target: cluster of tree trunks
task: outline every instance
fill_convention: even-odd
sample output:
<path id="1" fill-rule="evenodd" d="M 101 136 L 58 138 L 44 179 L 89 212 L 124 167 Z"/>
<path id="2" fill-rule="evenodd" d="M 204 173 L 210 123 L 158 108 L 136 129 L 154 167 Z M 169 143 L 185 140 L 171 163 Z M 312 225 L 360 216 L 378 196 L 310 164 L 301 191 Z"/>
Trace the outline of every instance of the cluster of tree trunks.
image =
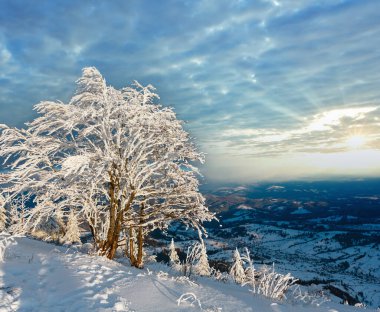
<path id="1" fill-rule="evenodd" d="M 122 208 L 120 201 L 116 199 L 116 194 L 120 189 L 120 177 L 117 176 L 116 171 L 115 165 L 109 172 L 110 181 L 109 184 L 109 196 L 110 200 L 109 205 L 109 225 L 106 238 L 102 240 L 99 237 L 98 229 L 93 225 L 94 221 L 90 226 L 91 232 L 100 255 L 105 256 L 109 259 L 114 259 L 117 249 L 121 244 L 125 244 L 126 250 L 125 254 L 129 258 L 132 265 L 138 268 L 142 268 L 143 264 L 143 255 L 144 233 L 143 225 L 144 223 L 144 203 L 141 204 L 139 211 L 137 225 L 131 226 L 125 225 L 125 215 L 130 214 L 133 202 L 137 193 L 134 191 L 131 192 L 127 201 Z M 125 240 L 121 239 L 123 232 L 127 236 Z M 137 245 L 137 252 L 135 249 Z"/>

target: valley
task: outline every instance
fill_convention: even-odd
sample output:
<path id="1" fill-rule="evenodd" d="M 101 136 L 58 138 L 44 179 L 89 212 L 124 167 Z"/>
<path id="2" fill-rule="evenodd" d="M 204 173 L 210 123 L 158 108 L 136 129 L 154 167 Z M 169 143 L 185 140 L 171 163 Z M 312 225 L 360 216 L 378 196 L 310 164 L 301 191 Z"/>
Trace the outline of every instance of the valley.
<path id="1" fill-rule="evenodd" d="M 378 180 L 360 181 L 320 182 L 290 182 L 277 185 L 269 184 L 215 187 L 204 190 L 210 210 L 216 213 L 219 222 L 214 221 L 206 225 L 209 235 L 206 241 L 210 260 L 220 271 L 228 271 L 233 252 L 237 248 L 242 252 L 247 247 L 258 266 L 275 264 L 275 269 L 283 273 L 290 272 L 297 278 L 302 287 L 306 286 L 314 292 L 327 294 L 331 299 L 351 304 L 362 303 L 374 307 L 380 306 L 380 212 L 380 184 Z M 169 238 L 174 237 L 178 246 L 185 251 L 191 240 L 196 239 L 196 235 L 179 225 L 174 225 L 168 230 L 167 237 L 163 236 L 157 237 L 163 246 Z"/>

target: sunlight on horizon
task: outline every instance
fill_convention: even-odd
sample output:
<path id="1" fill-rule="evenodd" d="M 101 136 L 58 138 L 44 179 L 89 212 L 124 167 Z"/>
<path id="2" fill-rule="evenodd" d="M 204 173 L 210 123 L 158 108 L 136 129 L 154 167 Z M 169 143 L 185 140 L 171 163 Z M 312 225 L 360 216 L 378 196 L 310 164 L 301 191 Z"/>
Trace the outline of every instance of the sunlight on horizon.
<path id="1" fill-rule="evenodd" d="M 229 163 L 229 166 L 225 166 L 226 160 L 229 159 L 226 155 L 222 158 L 218 157 L 212 159 L 212 166 L 207 167 L 206 173 L 212 175 L 215 181 L 223 181 L 227 175 L 230 181 L 244 182 L 252 182 L 252 175 L 255 174 L 255 181 L 282 181 L 298 179 L 312 180 L 322 178 L 326 179 L 344 177 L 371 177 L 380 175 L 380 151 L 375 149 L 352 149 L 352 150 L 330 153 L 298 153 L 283 155 L 263 157 L 257 156 L 247 157 L 235 156 L 234 161 Z"/>
<path id="2" fill-rule="evenodd" d="M 350 137 L 349 137 L 346 142 L 348 148 L 353 149 L 359 149 L 364 146 L 367 141 L 367 139 L 363 136 L 359 135 L 355 135 Z"/>
<path id="3" fill-rule="evenodd" d="M 371 170 L 379 167 L 380 151 L 370 149 L 362 150 L 352 150 L 344 152 L 330 153 L 323 154 L 321 153 L 311 154 L 308 160 L 312 163 L 315 168 L 331 170 L 331 173 L 337 172 L 349 174 L 358 171 L 362 172 L 364 174 L 370 174 Z M 356 141 L 355 144 L 359 144 Z"/>

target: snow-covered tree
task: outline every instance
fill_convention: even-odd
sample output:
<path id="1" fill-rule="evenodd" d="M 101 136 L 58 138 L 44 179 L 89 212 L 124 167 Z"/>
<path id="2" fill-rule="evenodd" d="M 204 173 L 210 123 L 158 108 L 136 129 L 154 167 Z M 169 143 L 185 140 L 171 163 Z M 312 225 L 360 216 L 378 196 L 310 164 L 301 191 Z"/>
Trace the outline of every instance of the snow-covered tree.
<path id="1" fill-rule="evenodd" d="M 253 261 L 250 256 L 250 252 L 249 252 L 248 248 L 245 248 L 245 253 L 241 259 L 246 264 L 246 268 L 244 271 L 245 275 L 245 279 L 242 283 L 242 285 L 246 285 L 248 284 L 251 288 L 252 292 L 255 293 L 256 291 L 256 286 L 257 282 L 255 274 L 255 268 L 253 262 Z"/>
<path id="2" fill-rule="evenodd" d="M 65 236 L 63 237 L 63 241 L 72 243 L 79 242 L 80 242 L 80 232 L 78 224 L 78 220 L 73 210 L 71 210 L 70 214 L 69 214 L 67 223 L 66 232 Z"/>
<path id="3" fill-rule="evenodd" d="M 244 270 L 243 262 L 241 258 L 240 254 L 237 248 L 236 249 L 234 252 L 233 259 L 233 263 L 230 270 L 230 275 L 235 282 L 239 284 L 243 284 L 246 279 L 245 268 Z"/>
<path id="4" fill-rule="evenodd" d="M 201 240 L 199 252 L 199 257 L 198 261 L 194 267 L 194 271 L 197 275 L 206 276 L 210 276 L 211 272 L 211 268 L 210 268 L 205 244 L 203 240 Z"/>
<path id="5" fill-rule="evenodd" d="M 181 268 L 180 260 L 177 252 L 175 248 L 174 239 L 172 239 L 169 248 L 169 262 L 171 267 L 175 270 L 179 271 Z"/>
<path id="6" fill-rule="evenodd" d="M 84 68 L 82 77 L 77 81 L 77 92 L 68 104 L 57 102 L 42 102 L 34 107 L 40 115 L 25 129 L 4 127 L 0 139 L 0 156 L 7 157 L 7 163 L 14 169 L 10 174 L 10 184 L 6 190 L 14 196 L 21 193 L 33 194 L 35 206 L 29 213 L 27 222 L 29 227 L 34 227 L 57 209 L 73 209 L 90 227 L 99 253 L 110 258 L 114 257 L 122 231 L 127 233 L 130 241 L 137 241 L 137 252 L 131 243 L 130 260 L 133 265 L 140 267 L 142 263 L 144 237 L 151 231 L 157 228 L 165 229 L 172 220 L 178 220 L 203 232 L 202 222 L 214 218 L 204 205 L 205 201 L 198 189 L 197 169 L 193 162 L 203 162 L 203 155 L 198 152 L 187 133 L 171 108 L 165 108 L 155 103 L 158 99 L 152 86 L 143 87 L 136 82 L 133 86 L 119 90 L 107 85 L 100 73 L 94 68 Z"/>
<path id="7" fill-rule="evenodd" d="M 0 232 L 4 231 L 6 229 L 7 221 L 7 216 L 5 206 L 5 200 L 1 193 L 0 196 Z"/>
<path id="8" fill-rule="evenodd" d="M 203 240 L 200 235 L 200 242 L 195 243 L 194 245 L 188 248 L 187 257 L 184 266 L 184 274 L 189 276 L 194 273 L 194 274 L 204 276 L 210 276 L 211 272 L 211 269 L 209 265 L 208 258 L 205 245 Z"/>

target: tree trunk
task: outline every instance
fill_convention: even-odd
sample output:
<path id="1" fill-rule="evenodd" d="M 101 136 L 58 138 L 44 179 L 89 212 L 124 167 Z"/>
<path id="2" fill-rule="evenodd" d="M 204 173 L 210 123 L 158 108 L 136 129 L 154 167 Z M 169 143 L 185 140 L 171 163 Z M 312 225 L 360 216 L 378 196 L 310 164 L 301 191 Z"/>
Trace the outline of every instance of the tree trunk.
<path id="1" fill-rule="evenodd" d="M 142 268 L 143 266 L 143 229 L 142 225 L 144 221 L 144 209 L 145 207 L 143 202 L 140 207 L 140 211 L 139 222 L 140 224 L 138 228 L 138 238 L 137 236 L 138 242 L 138 252 L 136 266 L 138 268 Z"/>
<path id="2" fill-rule="evenodd" d="M 114 258 L 118 245 L 121 231 L 121 226 L 123 222 L 123 211 L 119 211 L 119 212 L 115 221 L 115 225 L 113 235 L 111 238 L 110 249 L 107 255 L 107 258 L 112 259 Z"/>
<path id="3" fill-rule="evenodd" d="M 125 241 L 125 257 L 130 258 L 129 253 L 129 238 L 126 232 L 127 231 L 124 231 Z"/>
<path id="4" fill-rule="evenodd" d="M 136 259 L 134 255 L 134 251 L 133 234 L 133 229 L 134 228 L 130 227 L 129 232 L 129 258 L 132 266 L 136 266 Z"/>
<path id="5" fill-rule="evenodd" d="M 116 220 L 117 206 L 116 208 L 115 191 L 116 185 L 115 181 L 116 179 L 113 173 L 113 170 L 110 170 L 109 173 L 110 182 L 109 189 L 109 196 L 110 200 L 109 209 L 109 219 L 110 217 L 109 228 L 107 233 L 107 237 L 105 243 L 103 247 L 102 254 L 107 256 L 107 258 L 112 259 L 111 255 L 111 251 L 113 248 L 113 242 L 115 234 Z"/>
<path id="6" fill-rule="evenodd" d="M 109 172 L 110 183 L 109 188 L 109 195 L 110 199 L 109 210 L 109 215 L 110 221 L 106 239 L 101 245 L 101 255 L 105 255 L 109 259 L 113 259 L 115 255 L 118 246 L 119 236 L 121 231 L 122 215 L 122 210 L 118 201 L 115 195 L 118 191 L 119 184 L 117 175 L 116 177 L 114 173 L 115 164 Z"/>
<path id="7" fill-rule="evenodd" d="M 116 253 L 117 249 L 119 245 L 119 241 L 120 235 L 123 229 L 124 218 L 124 214 L 129 210 L 133 201 L 135 197 L 135 191 L 132 192 L 129 197 L 127 202 L 124 207 L 121 207 L 121 203 L 118 199 L 116 195 L 120 191 L 120 186 L 118 178 L 115 173 L 113 169 L 109 171 L 110 184 L 109 189 L 110 204 L 109 205 L 109 215 L 110 221 L 106 239 L 99 244 L 98 244 L 101 255 L 105 256 L 109 259 L 113 259 Z M 136 260 L 133 253 L 133 244 L 131 244 L 131 240 L 133 238 L 130 234 L 130 254 L 130 258 L 132 265 L 136 266 Z"/>

